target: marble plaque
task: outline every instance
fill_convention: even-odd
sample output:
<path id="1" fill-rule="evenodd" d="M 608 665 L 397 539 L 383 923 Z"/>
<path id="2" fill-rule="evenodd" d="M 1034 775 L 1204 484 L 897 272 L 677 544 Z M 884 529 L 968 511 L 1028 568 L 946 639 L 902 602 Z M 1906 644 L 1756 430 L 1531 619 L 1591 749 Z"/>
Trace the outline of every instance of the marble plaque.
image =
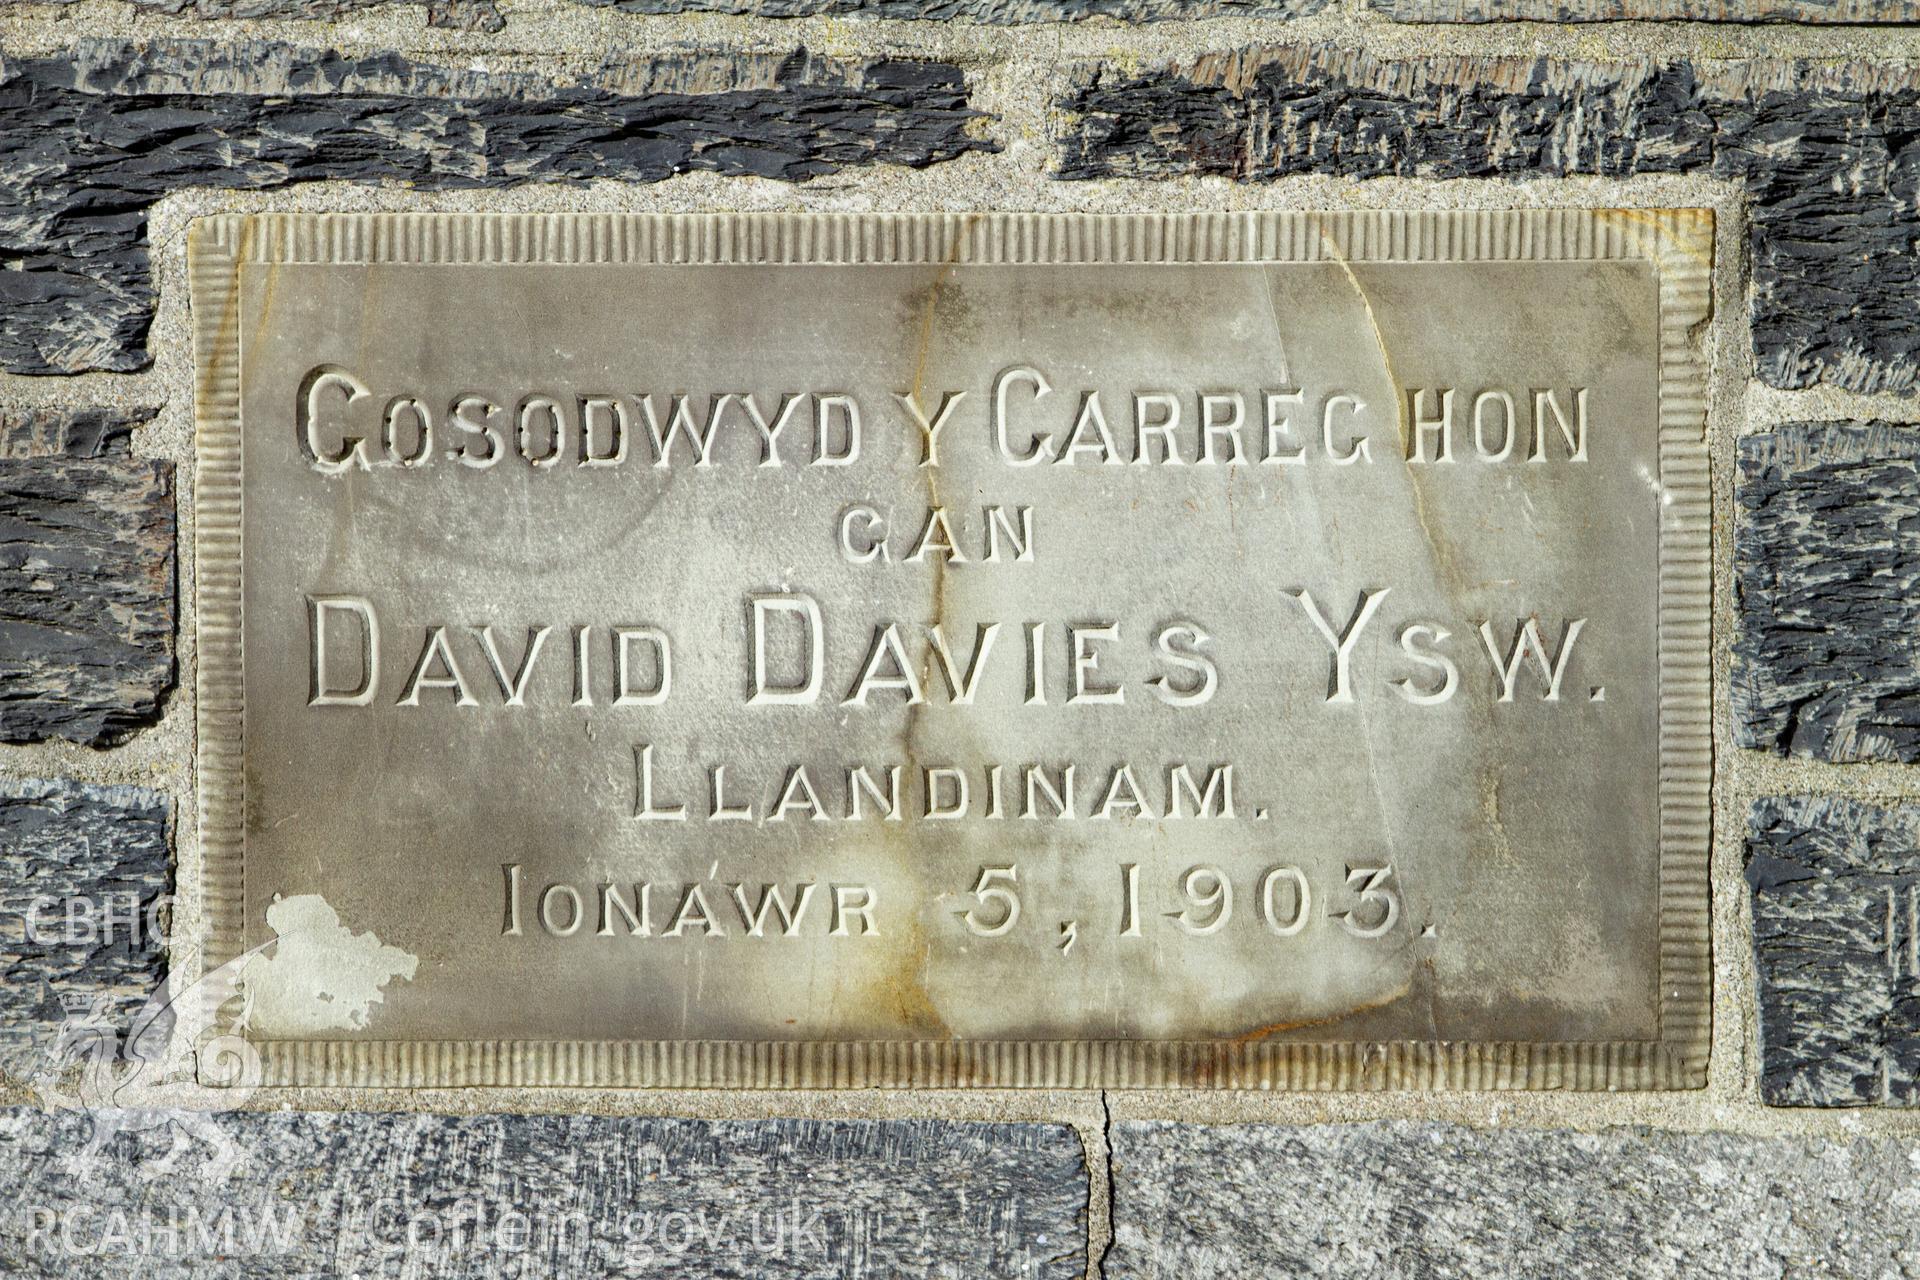
<path id="1" fill-rule="evenodd" d="M 197 559 L 201 828 L 212 965 L 241 959 L 247 1026 L 269 1084 L 1678 1088 L 1703 1082 L 1708 1025 L 1709 503 L 1698 330 L 1708 314 L 1711 216 L 1694 210 L 1186 215 L 251 216 L 200 220 L 191 240 L 198 379 Z"/>

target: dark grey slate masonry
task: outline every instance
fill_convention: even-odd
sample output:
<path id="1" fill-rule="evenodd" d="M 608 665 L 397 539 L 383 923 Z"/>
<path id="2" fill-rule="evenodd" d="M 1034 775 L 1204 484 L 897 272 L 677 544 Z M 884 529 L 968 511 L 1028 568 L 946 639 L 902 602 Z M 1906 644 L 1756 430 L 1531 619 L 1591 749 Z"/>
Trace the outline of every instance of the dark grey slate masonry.
<path id="1" fill-rule="evenodd" d="M 159 411 L 155 406 L 130 409 L 94 408 L 40 408 L 0 409 L 0 460 L 52 457 L 95 459 L 129 454 L 132 430 L 152 420 Z"/>
<path id="2" fill-rule="evenodd" d="M 136 8 L 197 19 L 336 19 L 392 0 L 129 0 Z M 505 19 L 494 0 L 399 0 L 403 3 L 421 3 L 429 26 L 492 33 L 504 29 Z M 0 0 L 0 12 L 10 5 L 39 2 L 43 0 Z M 77 0 L 49 0 L 53 3 L 73 3 Z"/>
<path id="3" fill-rule="evenodd" d="M 1066 1126 L 847 1121 L 714 1122 L 649 1118 L 259 1113 L 52 1114 L 20 1110 L 0 1113 L 0 1273 L 93 1280 L 254 1280 L 363 1276 L 479 1280 L 483 1277 L 702 1277 L 771 1280 L 842 1276 L 1063 1280 L 1085 1274 L 1088 1184 L 1081 1139 Z M 129 1248 L 101 1241 L 114 1211 L 125 1219 Z"/>
<path id="4" fill-rule="evenodd" d="M 993 145 L 980 137 L 961 72 L 950 64 L 890 58 L 851 62 L 808 54 L 618 54 L 590 81 L 561 84 L 527 73 L 490 73 L 417 64 L 391 54 L 360 59 L 279 44 L 83 42 L 71 55 L 5 59 L 0 71 L 0 368 L 35 374 L 144 369 L 154 297 L 146 236 L 147 209 L 167 193 L 190 187 L 262 188 L 323 179 L 402 183 L 414 188 L 498 187 L 533 182 L 609 179 L 656 181 L 690 169 L 800 181 L 863 164 L 928 165 Z"/>
<path id="5" fill-rule="evenodd" d="M 1837 796 L 1764 798 L 1751 808 L 1746 846 L 1746 873 L 1751 896 L 1761 1038 L 1762 1097 L 1771 1104 L 1803 1106 L 1920 1105 L 1920 806 L 1881 807 Z"/>
<path id="6" fill-rule="evenodd" d="M 1269 1279 L 1404 1280 L 1449 1277 L 1574 1280 L 1725 1280 L 1729 1277 L 1886 1277 L 1909 1274 L 1920 1251 L 1920 1184 L 1913 1172 L 1920 1145 L 1913 1140 L 1843 1141 L 1626 1130 L 1600 1132 L 1481 1130 L 1413 1121 L 1300 1127 L 1122 1123 L 1113 1132 L 1115 1242 L 1104 1267 L 1107 1280 Z"/>
<path id="7" fill-rule="evenodd" d="M 1882 424 L 1795 424 L 1740 440 L 1736 484 L 1735 563 L 1738 623 L 1733 649 L 1732 695 L 1735 736 L 1739 744 L 1834 761 L 1920 761 L 1920 498 L 1920 428 Z"/>
<path id="8" fill-rule="evenodd" d="M 1189 64 L 1137 71 L 1095 61 L 1079 67 L 1060 104 L 1070 117 L 1059 173 L 1066 178 L 1221 176 L 1255 182 L 1292 174 L 1465 178 L 1702 173 L 1742 185 L 1752 200 L 1752 328 L 1760 377 L 1778 387 L 1805 387 L 1824 380 L 1858 392 L 1911 388 L 1920 374 L 1920 328 L 1912 317 L 1920 286 L 1920 78 L 1901 65 L 1654 61 L 1591 62 L 1531 57 L 1377 58 L 1359 50 L 1323 45 L 1290 45 L 1209 55 Z"/>
<path id="9" fill-rule="evenodd" d="M 1681 20 L 1690 21 L 1796 23 L 1908 23 L 1920 21 L 1920 4 L 1910 0 L 1368 0 L 1372 8 L 1398 20 L 1430 22 L 1483 22 L 1506 21 L 1581 22 L 1624 20 Z"/>
<path id="10" fill-rule="evenodd" d="M 128 456 L 128 435 L 143 414 L 82 410 L 0 413 L 0 742 L 32 742 L 56 737 L 96 746 L 109 745 L 158 718 L 175 680 L 176 530 L 173 464 Z"/>
<path id="11" fill-rule="evenodd" d="M 125 1027 L 158 987 L 166 969 L 163 939 L 155 926 L 165 926 L 165 895 L 169 888 L 168 804 L 162 795 L 142 788 L 0 778 L 0 1009 L 0 1069 L 19 1083 L 43 1076 L 71 1055 L 58 1042 L 62 1027 L 88 1019 Z"/>
<path id="12" fill-rule="evenodd" d="M 913 20 L 953 20 L 992 24 L 1076 21 L 1100 17 L 1139 22 L 1236 16 L 1263 18 L 1301 17 L 1323 10 L 1332 0 L 583 0 L 591 4 L 648 14 L 706 11 L 780 18 L 825 14 L 840 16 Z"/>

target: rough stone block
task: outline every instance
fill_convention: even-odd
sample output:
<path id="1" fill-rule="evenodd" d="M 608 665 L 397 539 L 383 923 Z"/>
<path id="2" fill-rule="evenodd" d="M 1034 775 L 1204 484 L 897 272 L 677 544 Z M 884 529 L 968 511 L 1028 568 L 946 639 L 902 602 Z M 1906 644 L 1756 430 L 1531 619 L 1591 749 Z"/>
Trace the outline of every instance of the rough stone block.
<path id="1" fill-rule="evenodd" d="M 1736 489 L 1735 565 L 1739 627 L 1733 646 L 1732 697 L 1736 740 L 1742 745 L 1836 761 L 1920 759 L 1920 597 L 1920 429 L 1881 423 L 1861 424 L 1796 424 L 1740 440 Z"/>
<path id="2" fill-rule="evenodd" d="M 75 412 L 0 413 L 0 742 L 32 742 L 56 737 L 97 746 L 111 744 L 156 719 L 175 680 L 176 525 L 172 463 L 128 457 L 127 434 L 143 415 L 83 409 Z"/>
<path id="3" fill-rule="evenodd" d="M 129 0 L 136 8 L 195 19 L 300 19 L 337 20 L 359 10 L 390 2 L 390 0 Z M 493 33 L 504 29 L 505 19 L 494 0 L 398 0 L 402 3 L 419 3 L 425 8 L 427 26 Z M 14 4 L 45 2 L 68 4 L 78 0 L 0 0 L 0 10 Z"/>
<path id="4" fill-rule="evenodd" d="M 1762 798 L 1751 809 L 1746 847 L 1760 1013 L 1762 1096 L 1769 1104 L 1807 1106 L 1920 1105 L 1920 806 L 1880 807 L 1845 798 Z"/>
<path id="5" fill-rule="evenodd" d="M 588 3 L 640 13 L 707 11 L 780 18 L 826 14 L 838 16 L 911 20 L 954 20 L 999 25 L 1109 18 L 1123 21 L 1146 22 L 1178 19 L 1192 20 L 1232 16 L 1267 18 L 1301 17 L 1323 10 L 1332 0 L 584 0 Z"/>
<path id="6" fill-rule="evenodd" d="M 1070 116 L 1060 173 L 1067 178 L 1217 176 L 1255 182 L 1291 174 L 1527 179 L 1538 175 L 1700 173 L 1742 185 L 1752 201 L 1752 332 L 1760 376 L 1776 387 L 1805 387 L 1824 380 L 1858 392 L 1910 388 L 1920 376 L 1920 327 L 1912 324 L 1912 299 L 1920 290 L 1920 78 L 1905 65 L 1754 60 L 1702 63 L 1646 60 L 1599 62 L 1514 56 L 1381 59 L 1358 50 L 1322 45 L 1289 45 L 1209 55 L 1188 64 L 1139 70 L 1099 61 L 1080 66 L 1060 105 Z"/>
<path id="7" fill-rule="evenodd" d="M 0 409 L 0 460 L 55 457 L 96 459 L 129 454 L 132 430 L 156 417 L 157 408 L 112 409 L 106 408 L 28 408 L 24 409 Z"/>
<path id="8" fill-rule="evenodd" d="M 1626 20 L 1651 20 L 1768 23 L 1911 23 L 1920 20 L 1920 5 L 1910 0 L 1369 0 L 1371 7 L 1397 20 L 1424 22 L 1485 22 L 1510 21 L 1579 22 Z"/>
<path id="9" fill-rule="evenodd" d="M 53 1070 L 59 1059 L 56 1042 L 63 1027 L 82 1015 L 125 1025 L 157 989 L 165 973 L 164 939 L 157 928 L 160 904 L 169 887 L 168 805 L 163 796 L 142 788 L 0 778 L 0 965 L 6 976 L 0 987 L 0 1067 L 17 1080 L 29 1080 Z"/>
<path id="10" fill-rule="evenodd" d="M 1088 1185 L 1082 1145 L 1072 1129 L 1053 1125 L 781 1120 L 744 1122 L 557 1116 L 153 1112 L 68 1115 L 13 1110 L 0 1116 L 0 1272 L 91 1280 L 336 1277 L 734 1277 L 1067 1278 L 1085 1274 Z M 118 1213 L 132 1247 L 100 1243 Z"/>
<path id="11" fill-rule="evenodd" d="M 961 71 L 949 64 L 892 58 L 850 61 L 810 55 L 714 54 L 611 55 L 602 74 L 577 83 L 556 83 L 544 76 L 420 65 L 390 54 L 362 59 L 276 44 L 81 42 L 70 55 L 0 60 L 0 369 L 36 374 L 143 369 L 154 301 L 146 237 L 146 209 L 169 192 L 195 187 L 259 189 L 322 179 L 404 183 L 414 189 L 501 187 L 531 182 L 604 180 L 655 181 L 694 169 L 799 181 L 862 164 L 928 165 L 993 145 L 978 137 Z"/>
<path id="12" fill-rule="evenodd" d="M 1920 1184 L 1912 1173 L 1920 1148 L 1914 1140 L 1844 1141 L 1620 1130 L 1597 1133 L 1472 1129 L 1407 1121 L 1302 1128 L 1124 1123 L 1114 1127 L 1114 1245 L 1103 1273 L 1110 1278 L 1271 1277 L 1400 1280 L 1409 1277 L 1553 1277 L 1557 1280 L 1720 1280 L 1725 1277 L 1887 1277 L 1912 1274 L 1920 1259 Z"/>

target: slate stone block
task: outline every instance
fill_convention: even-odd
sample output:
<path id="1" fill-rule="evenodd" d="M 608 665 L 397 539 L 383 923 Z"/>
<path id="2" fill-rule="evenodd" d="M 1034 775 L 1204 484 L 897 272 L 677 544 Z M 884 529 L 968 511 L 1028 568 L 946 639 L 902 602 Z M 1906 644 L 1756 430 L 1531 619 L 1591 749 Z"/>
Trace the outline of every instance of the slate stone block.
<path id="1" fill-rule="evenodd" d="M 318 1277 L 632 1277 L 915 1277 L 1065 1280 L 1085 1274 L 1088 1185 L 1081 1141 L 1070 1127 L 1051 1125 L 789 1120 L 747 1122 L 569 1116 L 245 1113 L 56 1114 L 0 1111 L 0 1272 L 93 1280 Z M 132 1247 L 98 1247 L 116 1211 Z M 106 1134 L 95 1156 L 86 1151 L 98 1131 Z"/>
<path id="2" fill-rule="evenodd" d="M 1099 18 L 1138 22 L 1225 17 L 1289 18 L 1306 16 L 1324 9 L 1332 0 L 584 0 L 588 3 L 638 13 L 718 12 L 780 18 L 825 14 L 839 16 L 906 20 L 959 21 L 1000 25 L 1048 22 L 1068 22 Z"/>
<path id="3" fill-rule="evenodd" d="M 1756 801 L 1749 816 L 1746 875 L 1751 894 L 1761 1044 L 1762 1096 L 1769 1104 L 1799 1106 L 1920 1105 L 1920 806 L 1880 807 L 1845 798 L 1781 797 Z"/>
<path id="4" fill-rule="evenodd" d="M 1115 1241 L 1103 1271 L 1108 1280 L 1143 1278 L 1407 1280 L 1458 1276 L 1484 1280 L 1723 1280 L 1728 1277 L 1888 1277 L 1912 1274 L 1920 1259 L 1920 1183 L 1912 1172 L 1920 1147 L 1913 1139 L 1844 1141 L 1622 1130 L 1601 1132 L 1478 1130 L 1415 1121 L 1303 1127 L 1122 1123 L 1113 1127 Z"/>
<path id="5" fill-rule="evenodd" d="M 142 788 L 0 778 L 0 973 L 0 1069 L 21 1082 L 52 1072 L 61 1058 L 57 1041 L 63 1027 L 82 1014 L 124 1026 L 158 988 L 166 972 L 161 901 L 169 889 L 168 803 L 162 795 Z"/>
<path id="6" fill-rule="evenodd" d="M 195 19 L 300 19 L 335 20 L 392 0 L 129 0 L 136 8 Z M 505 29 L 505 19 L 497 4 L 490 0 L 398 0 L 402 3 L 419 3 L 424 7 L 427 26 L 493 33 Z M 0 0 L 0 11 L 13 4 L 44 3 L 69 4 L 78 0 Z"/>
<path id="7" fill-rule="evenodd" d="M 1508 21 L 1580 22 L 1644 20 L 1770 23 L 1911 23 L 1920 20 L 1920 5 L 1910 0 L 1369 0 L 1371 7 L 1396 20 L 1422 22 L 1485 22 Z"/>
<path id="8" fill-rule="evenodd" d="M 1735 735 L 1740 745 L 1834 761 L 1920 761 L 1920 513 L 1920 429 L 1884 423 L 1842 424 L 1804 423 L 1739 440 L 1734 557 L 1739 625 L 1733 644 L 1732 693 Z"/>
<path id="9" fill-rule="evenodd" d="M 110 745 L 158 718 L 175 680 L 176 532 L 172 462 L 128 457 L 128 434 L 142 416 L 98 409 L 70 412 L 0 413 L 0 742 L 34 742 L 56 737 L 97 746 Z"/>
<path id="10" fill-rule="evenodd" d="M 1059 173 L 1066 178 L 1217 176 L 1255 182 L 1292 174 L 1528 179 L 1539 175 L 1700 173 L 1742 185 L 1751 198 L 1752 330 L 1760 376 L 1772 386 L 1798 388 L 1824 381 L 1861 392 L 1912 388 L 1920 374 L 1920 327 L 1912 323 L 1912 299 L 1920 293 L 1920 76 L 1896 62 L 1831 64 L 1760 59 L 1703 63 L 1641 59 L 1601 62 L 1522 56 L 1388 59 L 1329 45 L 1287 45 L 1207 55 L 1191 63 L 1138 70 L 1096 60 L 1078 67 L 1059 105 L 1070 116 Z"/>
<path id="11" fill-rule="evenodd" d="M 951 64 L 892 58 L 848 61 L 807 54 L 611 54 L 603 73 L 574 84 L 530 74 L 421 65 L 391 54 L 355 60 L 333 52 L 262 43 L 85 41 L 68 54 L 0 61 L 0 369 L 31 374 L 139 370 L 151 362 L 144 346 L 155 303 L 146 236 L 147 208 L 170 192 L 195 187 L 258 189 L 323 179 L 402 183 L 413 189 L 496 188 L 532 182 L 657 181 L 690 169 L 804 181 L 858 164 L 928 165 L 993 145 L 978 136 L 962 73 Z"/>
<path id="12" fill-rule="evenodd" d="M 0 409 L 0 460 L 53 457 L 96 459 L 130 454 L 131 431 L 156 417 L 158 408 L 44 408 Z"/>

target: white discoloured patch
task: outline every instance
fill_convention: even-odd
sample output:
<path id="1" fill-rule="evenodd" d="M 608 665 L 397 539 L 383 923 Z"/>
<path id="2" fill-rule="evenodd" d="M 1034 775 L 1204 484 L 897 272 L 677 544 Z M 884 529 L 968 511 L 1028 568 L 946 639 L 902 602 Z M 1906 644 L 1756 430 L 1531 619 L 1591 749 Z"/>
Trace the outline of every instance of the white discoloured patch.
<path id="1" fill-rule="evenodd" d="M 1649 467 L 1643 465 L 1638 468 L 1638 474 L 1650 491 L 1663 506 L 1671 505 L 1673 498 L 1671 493 L 1658 479 Z"/>
<path id="2" fill-rule="evenodd" d="M 371 1006 L 384 1002 L 383 988 L 395 977 L 412 980 L 417 968 L 417 957 L 384 943 L 371 932 L 352 933 L 321 895 L 300 895 L 278 899 L 266 912 L 267 923 L 277 935 L 277 945 L 250 963 L 243 979 L 251 1002 L 250 1027 L 268 1036 L 299 1036 L 334 1030 L 367 1028 Z"/>

